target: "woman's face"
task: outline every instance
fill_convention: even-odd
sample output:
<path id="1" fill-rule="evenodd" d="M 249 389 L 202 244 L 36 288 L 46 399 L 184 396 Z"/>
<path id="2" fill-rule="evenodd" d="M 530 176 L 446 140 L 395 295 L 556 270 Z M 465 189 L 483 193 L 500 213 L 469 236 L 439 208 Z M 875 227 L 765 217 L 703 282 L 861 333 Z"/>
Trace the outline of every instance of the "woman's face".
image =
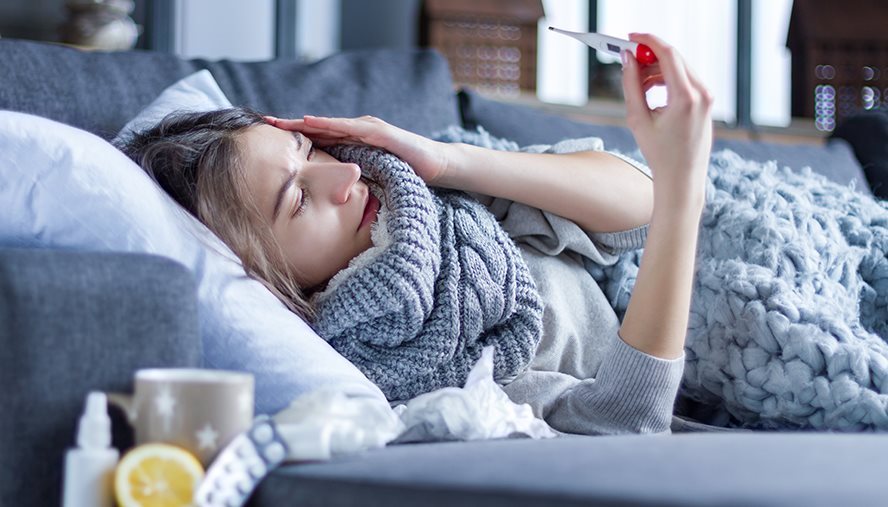
<path id="1" fill-rule="evenodd" d="M 301 134 L 262 124 L 249 128 L 238 139 L 246 174 L 247 189 L 262 215 L 271 225 L 271 229 L 300 285 L 307 289 L 319 286 L 348 265 L 349 261 L 371 246 L 370 227 L 379 209 L 379 201 L 372 196 L 366 183 L 360 179 L 360 168 L 355 164 L 340 162 L 325 152 L 313 148 L 310 140 Z"/>

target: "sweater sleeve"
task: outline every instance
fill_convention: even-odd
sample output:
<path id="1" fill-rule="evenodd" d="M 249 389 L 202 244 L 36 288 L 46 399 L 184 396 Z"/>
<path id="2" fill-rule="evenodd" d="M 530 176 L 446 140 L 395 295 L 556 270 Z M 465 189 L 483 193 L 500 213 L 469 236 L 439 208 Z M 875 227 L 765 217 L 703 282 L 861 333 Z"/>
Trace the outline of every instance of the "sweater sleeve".
<path id="1" fill-rule="evenodd" d="M 637 350 L 619 338 L 614 341 L 603 361 L 596 378 L 577 381 L 574 386 L 561 392 L 545 416 L 546 421 L 556 430 L 568 433 L 591 434 L 658 433 L 669 433 L 672 419 L 673 407 L 683 373 L 684 357 L 671 360 L 656 357 Z"/>
<path id="2" fill-rule="evenodd" d="M 618 255 L 627 251 L 640 248 L 645 244 L 649 223 L 635 228 L 623 231 L 591 233 L 590 237 L 593 242 L 607 249 L 613 254 Z M 652 179 L 651 171 L 647 166 L 638 161 L 619 152 L 607 152 L 611 155 L 619 158 L 630 165 L 650 179 Z"/>

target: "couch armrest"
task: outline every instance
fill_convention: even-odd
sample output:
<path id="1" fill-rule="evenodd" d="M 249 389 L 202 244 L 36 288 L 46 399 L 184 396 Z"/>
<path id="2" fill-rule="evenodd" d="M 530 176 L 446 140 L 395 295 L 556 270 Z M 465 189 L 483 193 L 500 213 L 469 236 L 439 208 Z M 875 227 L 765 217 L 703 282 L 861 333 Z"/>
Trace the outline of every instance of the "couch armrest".
<path id="1" fill-rule="evenodd" d="M 99 253 L 38 249 L 0 249 L 0 388 L 2 404 L 0 411 L 0 471 L 0 505 L 59 505 L 64 451 L 74 443 L 76 427 L 88 390 L 131 391 L 134 370 L 145 367 L 199 367 L 201 348 L 197 317 L 196 286 L 186 267 L 164 257 L 125 253 Z M 122 418 L 114 417 L 115 439 L 119 444 L 121 437 Z"/>

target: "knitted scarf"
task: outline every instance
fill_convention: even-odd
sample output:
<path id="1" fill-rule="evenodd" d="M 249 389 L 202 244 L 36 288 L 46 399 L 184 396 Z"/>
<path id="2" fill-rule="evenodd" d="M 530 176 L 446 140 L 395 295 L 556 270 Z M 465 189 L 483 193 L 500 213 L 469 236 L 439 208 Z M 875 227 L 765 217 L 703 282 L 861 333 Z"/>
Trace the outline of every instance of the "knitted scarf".
<path id="1" fill-rule="evenodd" d="M 526 264 L 516 246 L 485 207 L 462 192 L 429 189 L 408 165 L 390 153 L 366 146 L 340 145 L 329 150 L 335 158 L 360 165 L 365 176 L 378 184 L 384 194 L 385 220 L 373 225 L 386 229 L 387 242 L 359 255 L 315 300 L 317 315 L 315 330 L 335 349 L 354 364 L 392 400 L 405 400 L 441 387 L 462 386 L 485 345 L 494 346 L 494 377 L 500 381 L 512 378 L 526 369 L 535 353 L 542 331 L 542 304 Z"/>

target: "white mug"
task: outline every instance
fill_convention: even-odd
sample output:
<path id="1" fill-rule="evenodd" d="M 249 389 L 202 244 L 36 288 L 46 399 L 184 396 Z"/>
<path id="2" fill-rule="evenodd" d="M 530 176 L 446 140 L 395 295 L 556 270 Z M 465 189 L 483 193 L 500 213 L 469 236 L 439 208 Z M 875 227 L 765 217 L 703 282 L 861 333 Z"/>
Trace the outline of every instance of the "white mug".
<path id="1" fill-rule="evenodd" d="M 205 369 L 139 369 L 135 375 L 133 395 L 118 393 L 107 393 L 109 401 L 122 408 L 134 430 L 135 441 L 137 445 L 154 442 L 161 442 L 179 446 L 193 453 L 206 468 L 218 453 L 236 436 L 249 428 L 253 420 L 254 378 L 250 373 Z"/>

